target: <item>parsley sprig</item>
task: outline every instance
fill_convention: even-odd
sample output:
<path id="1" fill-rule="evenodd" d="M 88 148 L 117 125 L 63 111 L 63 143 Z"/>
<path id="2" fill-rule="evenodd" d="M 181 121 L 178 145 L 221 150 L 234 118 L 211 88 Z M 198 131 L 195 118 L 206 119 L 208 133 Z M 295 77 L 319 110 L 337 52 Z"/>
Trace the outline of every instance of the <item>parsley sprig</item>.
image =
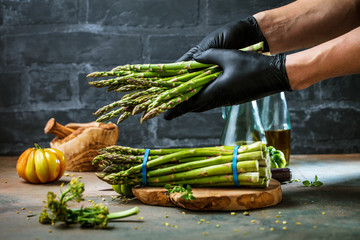
<path id="1" fill-rule="evenodd" d="M 324 184 L 320 181 L 318 179 L 317 175 L 315 175 L 315 181 L 312 181 L 306 180 L 302 182 L 306 187 L 319 187 L 323 185 Z"/>
<path id="2" fill-rule="evenodd" d="M 174 186 L 170 184 L 166 184 L 165 187 L 168 191 L 169 193 L 173 193 L 177 192 L 178 193 L 183 193 L 181 197 L 188 201 L 190 200 L 194 200 L 195 198 L 192 193 L 192 189 L 190 185 L 187 185 L 185 189 L 182 184 L 180 184 L 176 186 Z"/>

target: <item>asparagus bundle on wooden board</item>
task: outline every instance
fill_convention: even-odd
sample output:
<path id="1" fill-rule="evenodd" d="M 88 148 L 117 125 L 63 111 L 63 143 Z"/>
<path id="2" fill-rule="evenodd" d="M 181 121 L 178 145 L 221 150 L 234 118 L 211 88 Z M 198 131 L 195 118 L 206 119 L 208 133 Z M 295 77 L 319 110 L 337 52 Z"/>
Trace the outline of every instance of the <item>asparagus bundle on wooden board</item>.
<path id="1" fill-rule="evenodd" d="M 240 146 L 236 155 L 236 173 L 233 173 L 233 158 L 234 146 L 223 146 L 196 148 L 170 149 L 160 149 L 150 150 L 148 159 L 146 163 L 146 185 L 163 187 L 167 184 L 187 184 L 197 187 L 220 186 L 235 186 L 234 178 L 234 174 L 236 174 L 240 186 L 249 186 L 261 188 L 267 187 L 271 178 L 270 161 L 269 153 L 264 143 L 260 142 Z M 94 158 L 93 163 L 99 164 L 103 171 L 97 174 L 98 178 L 112 185 L 124 184 L 129 185 L 143 185 L 143 162 L 145 149 L 140 149 L 118 146 L 112 146 L 100 150 L 101 154 Z"/>
<path id="2" fill-rule="evenodd" d="M 141 123 L 158 115 L 166 111 L 187 100 L 199 92 L 204 86 L 217 78 L 222 73 L 222 69 L 218 65 L 200 63 L 195 61 L 186 61 L 182 62 L 159 64 L 145 64 L 125 65 L 116 67 L 109 71 L 95 72 L 88 74 L 87 77 L 112 77 L 109 79 L 89 82 L 90 85 L 97 88 L 107 87 L 107 91 L 126 92 L 131 92 L 126 94 L 119 100 L 102 107 L 93 114 L 99 118 L 95 121 L 102 122 L 107 121 L 115 117 L 119 117 L 117 123 L 120 123 L 132 115 L 143 113 L 141 119 Z M 254 51 L 261 52 L 263 49 L 263 41 L 249 47 L 241 49 L 243 51 Z"/>

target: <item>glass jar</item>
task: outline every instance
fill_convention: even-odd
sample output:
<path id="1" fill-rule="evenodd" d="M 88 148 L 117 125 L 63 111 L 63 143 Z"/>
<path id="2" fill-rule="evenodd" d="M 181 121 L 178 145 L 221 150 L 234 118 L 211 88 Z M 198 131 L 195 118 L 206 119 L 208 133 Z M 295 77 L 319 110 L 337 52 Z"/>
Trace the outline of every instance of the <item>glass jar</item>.
<path id="1" fill-rule="evenodd" d="M 222 108 L 222 116 L 226 121 L 225 126 L 222 133 L 220 141 L 220 145 L 232 146 L 249 144 L 258 141 L 262 141 L 266 144 L 266 139 L 263 127 L 260 118 L 257 104 L 256 100 L 241 104 Z"/>
<path id="2" fill-rule="evenodd" d="M 287 167 L 290 161 L 291 141 L 291 131 L 290 118 L 284 91 L 276 94 L 271 95 L 258 100 L 259 109 L 262 125 L 264 129 L 267 142 L 267 146 L 272 146 L 277 149 L 283 152 L 287 161 Z"/>

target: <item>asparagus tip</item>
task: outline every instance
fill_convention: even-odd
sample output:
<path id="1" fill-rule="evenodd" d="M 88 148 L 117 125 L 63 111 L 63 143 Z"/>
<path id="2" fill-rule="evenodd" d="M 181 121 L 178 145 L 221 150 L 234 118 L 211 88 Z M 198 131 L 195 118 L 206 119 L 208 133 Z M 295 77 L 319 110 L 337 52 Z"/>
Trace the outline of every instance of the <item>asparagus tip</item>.
<path id="1" fill-rule="evenodd" d="M 99 86 L 98 87 L 98 82 L 96 81 L 90 81 L 92 82 L 88 82 L 88 84 L 94 87 L 98 88 Z"/>
<path id="2" fill-rule="evenodd" d="M 99 72 L 95 72 L 87 74 L 86 78 L 87 77 L 97 77 L 98 73 Z"/>

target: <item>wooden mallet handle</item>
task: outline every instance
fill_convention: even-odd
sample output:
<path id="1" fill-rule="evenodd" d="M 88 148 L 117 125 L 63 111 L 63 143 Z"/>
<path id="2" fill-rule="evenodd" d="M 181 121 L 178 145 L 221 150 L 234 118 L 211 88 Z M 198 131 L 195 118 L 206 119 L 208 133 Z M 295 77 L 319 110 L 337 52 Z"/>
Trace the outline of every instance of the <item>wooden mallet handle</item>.
<path id="1" fill-rule="evenodd" d="M 272 168 L 271 170 L 272 174 L 272 178 L 280 182 L 290 181 L 292 177 L 292 173 L 290 168 Z"/>
<path id="2" fill-rule="evenodd" d="M 61 139 L 64 138 L 69 135 L 75 131 L 74 129 L 68 128 L 56 122 L 54 118 L 51 118 L 47 123 L 44 129 L 44 132 L 47 134 L 51 133 Z"/>

